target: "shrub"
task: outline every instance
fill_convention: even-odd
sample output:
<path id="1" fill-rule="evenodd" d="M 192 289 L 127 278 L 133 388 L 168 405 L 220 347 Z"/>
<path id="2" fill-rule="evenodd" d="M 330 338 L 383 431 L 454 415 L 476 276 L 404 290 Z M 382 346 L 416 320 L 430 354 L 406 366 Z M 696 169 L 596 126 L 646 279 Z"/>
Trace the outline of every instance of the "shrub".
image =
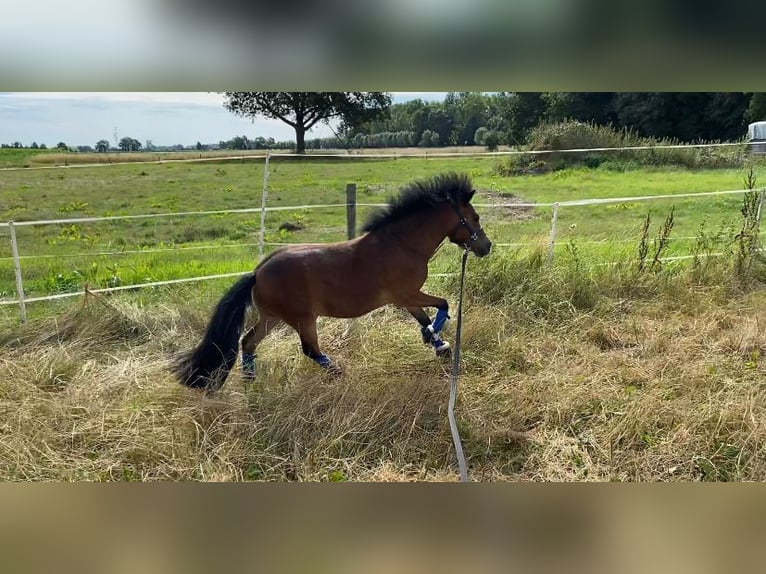
<path id="1" fill-rule="evenodd" d="M 484 140 L 484 144 L 489 151 L 496 151 L 498 147 L 500 139 L 498 132 L 494 131 L 490 131 L 485 134 Z"/>
<path id="2" fill-rule="evenodd" d="M 723 148 L 662 148 L 633 150 L 554 153 L 558 150 L 682 145 L 678 140 L 646 138 L 626 129 L 619 130 L 612 127 L 572 120 L 554 123 L 542 123 L 531 131 L 528 149 L 538 151 L 542 150 L 555 152 L 536 156 L 533 160 L 527 156 L 510 158 L 506 163 L 498 166 L 496 170 L 500 175 L 513 175 L 527 173 L 537 173 L 579 166 L 623 171 L 641 166 L 673 166 L 694 169 L 742 168 L 748 158 L 744 146 L 734 146 Z"/>
<path id="3" fill-rule="evenodd" d="M 485 145 L 485 139 L 489 130 L 486 127 L 482 126 L 475 131 L 474 138 L 474 142 L 478 145 Z"/>

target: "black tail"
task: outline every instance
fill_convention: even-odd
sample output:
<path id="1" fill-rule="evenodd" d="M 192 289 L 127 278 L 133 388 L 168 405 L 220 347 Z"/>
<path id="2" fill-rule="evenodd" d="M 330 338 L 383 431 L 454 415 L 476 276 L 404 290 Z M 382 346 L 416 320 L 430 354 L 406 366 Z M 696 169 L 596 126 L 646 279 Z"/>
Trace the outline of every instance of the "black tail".
<path id="1" fill-rule="evenodd" d="M 181 355 L 174 363 L 173 369 L 182 384 L 196 388 L 217 389 L 223 385 L 236 360 L 239 340 L 241 335 L 246 311 L 252 303 L 251 293 L 255 283 L 255 274 L 249 274 L 233 285 L 218 303 L 209 322 L 205 335 L 197 347 Z"/>

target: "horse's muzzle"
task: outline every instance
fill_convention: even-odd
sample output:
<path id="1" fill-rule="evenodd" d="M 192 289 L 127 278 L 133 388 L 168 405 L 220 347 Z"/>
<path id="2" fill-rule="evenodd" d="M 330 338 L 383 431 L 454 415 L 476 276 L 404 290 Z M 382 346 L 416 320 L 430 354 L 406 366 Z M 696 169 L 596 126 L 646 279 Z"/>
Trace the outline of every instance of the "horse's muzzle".
<path id="1" fill-rule="evenodd" d="M 490 240 L 484 238 L 484 240 L 477 241 L 472 244 L 470 250 L 478 257 L 484 257 L 491 252 L 492 244 Z"/>

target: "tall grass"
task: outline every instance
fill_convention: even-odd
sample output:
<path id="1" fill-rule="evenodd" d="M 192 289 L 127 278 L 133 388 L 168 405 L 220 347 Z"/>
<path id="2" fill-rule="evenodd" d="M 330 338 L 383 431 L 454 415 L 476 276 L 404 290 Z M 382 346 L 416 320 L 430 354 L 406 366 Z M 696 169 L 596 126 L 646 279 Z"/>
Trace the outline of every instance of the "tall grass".
<path id="1" fill-rule="evenodd" d="M 765 480 L 764 445 L 766 321 L 763 263 L 758 256 L 756 196 L 726 198 L 707 219 L 691 218 L 676 205 L 672 226 L 668 222 L 672 204 L 646 220 L 642 207 L 615 207 L 600 214 L 595 212 L 561 213 L 562 241 L 552 265 L 546 265 L 546 247 L 500 251 L 469 263 L 460 400 L 457 412 L 473 479 L 486 480 Z M 277 329 L 259 348 L 257 382 L 248 387 L 235 371 L 221 393 L 208 398 L 178 385 L 167 368 L 173 355 L 198 341 L 213 305 L 232 282 L 223 280 L 31 307 L 32 321 L 16 327 L 15 308 L 0 335 L 0 478 L 12 480 L 457 480 L 446 416 L 449 367 L 422 344 L 417 324 L 407 314 L 387 308 L 357 320 L 347 336 L 347 321 L 320 321 L 320 344 L 346 370 L 342 378 L 329 378 L 301 355 L 297 337 L 289 329 Z M 360 178 L 360 193 L 373 200 L 392 189 L 380 165 L 350 166 L 328 184 L 301 166 L 277 166 L 275 197 L 297 202 L 307 190 L 339 195 L 347 174 Z M 255 257 L 233 248 L 230 258 L 154 253 L 156 267 L 127 256 L 115 270 L 125 283 L 166 268 L 166 277 L 234 269 Z M 237 241 L 227 233 L 248 232 L 249 223 L 226 217 L 188 231 L 174 221 L 165 226 L 127 228 L 122 246 L 150 239 L 142 234 L 154 231 L 156 241 Z M 22 237 L 30 252 L 63 254 L 88 243 L 88 234 L 116 242 L 114 230 L 106 226 Z M 590 250 L 581 232 L 589 224 L 591 233 L 625 227 L 630 220 L 631 242 L 623 249 Z M 170 201 L 170 195 L 140 199 L 152 187 L 145 177 L 126 169 L 118 201 L 153 203 Z M 533 237 L 550 224 L 547 218 L 511 222 L 500 210 L 487 223 L 516 240 L 521 225 L 535 224 Z M 189 171 L 190 202 L 207 200 L 197 190 L 209 184 L 211 201 L 226 197 L 212 165 L 201 184 Z M 625 194 L 619 183 L 565 174 L 557 180 L 574 188 L 601 185 L 600 194 Z M 699 233 L 688 243 L 696 257 L 684 262 L 665 261 L 679 235 L 694 227 Z M 82 198 L 66 190 L 57 208 L 100 210 L 96 194 Z M 303 220 L 311 237 L 320 237 L 343 221 L 310 214 Z M 456 300 L 456 276 L 430 279 L 424 290 Z M 470 162 L 479 186 L 496 189 L 487 164 Z M 417 170 L 440 168 L 407 159 L 394 177 L 408 180 Z M 43 281 L 62 267 L 29 264 L 29 281 Z M 240 202 L 249 201 L 245 182 L 254 176 L 226 165 L 225 172 L 241 176 Z M 100 262 L 91 279 L 109 282 L 114 261 Z M 438 264 L 457 271 L 455 252 L 443 249 Z M 304 215 L 296 212 L 273 220 L 270 230 Z M 31 181 L 26 174 L 6 189 L 9 196 Z M 176 181 L 185 171 L 145 170 Z M 554 175 L 520 185 L 549 185 Z M 737 217 L 723 225 L 722 214 L 732 212 Z M 48 182 L 52 195 L 63 181 Z M 538 192 L 563 194 L 564 187 Z"/>
<path id="2" fill-rule="evenodd" d="M 342 378 L 330 378 L 302 356 L 295 333 L 281 328 L 261 344 L 256 385 L 247 387 L 235 370 L 221 393 L 209 398 L 176 384 L 167 367 L 173 354 L 194 344 L 219 293 L 186 286 L 163 296 L 90 296 L 64 313 L 4 331 L 0 337 L 0 420 L 4 420 L 0 477 L 13 480 L 456 480 L 456 473 L 446 416 L 449 368 L 422 345 L 417 324 L 404 313 L 386 308 L 359 320 L 345 337 L 346 321 L 325 320 L 320 323 L 320 345 L 346 369 Z M 691 265 L 664 265 L 639 271 L 636 256 L 604 266 L 583 259 L 574 243 L 548 267 L 542 249 L 529 253 L 497 253 L 469 264 L 459 419 L 473 479 L 491 480 L 765 480 L 766 468 L 760 450 L 765 438 L 766 403 L 762 383 L 766 343 L 764 303 L 755 272 L 763 264 L 753 260 L 747 284 L 735 278 L 733 259 L 713 258 L 702 283 Z M 427 291 L 455 298 L 455 278 L 449 276 L 428 284 Z"/>
<path id="3" fill-rule="evenodd" d="M 643 137 L 626 128 L 621 129 L 573 120 L 553 123 L 545 122 L 533 129 L 530 135 L 528 149 L 535 151 L 546 150 L 554 153 L 512 156 L 498 165 L 497 170 L 500 175 L 514 175 L 555 171 L 574 166 L 582 166 L 620 171 L 637 168 L 641 166 L 660 167 L 672 166 L 690 169 L 708 169 L 741 168 L 754 160 L 749 156 L 746 145 L 717 148 L 662 148 L 643 150 L 618 150 L 611 152 L 583 152 L 555 153 L 556 150 L 577 149 L 637 147 L 683 145 L 681 141 L 666 138 L 662 139 Z"/>

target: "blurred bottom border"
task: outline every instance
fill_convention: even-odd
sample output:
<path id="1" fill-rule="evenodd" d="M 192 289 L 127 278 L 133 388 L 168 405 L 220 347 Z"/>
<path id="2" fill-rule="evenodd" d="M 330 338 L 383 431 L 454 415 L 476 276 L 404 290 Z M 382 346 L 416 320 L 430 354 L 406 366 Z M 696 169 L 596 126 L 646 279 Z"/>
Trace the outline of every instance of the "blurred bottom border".
<path id="1" fill-rule="evenodd" d="M 207 572 L 234 568 L 270 572 L 366 573 L 547 571 L 564 569 L 568 572 L 746 572 L 762 570 L 765 493 L 761 485 L 633 484 L 382 485 L 378 484 L 183 484 L 98 485 L 92 484 L 5 484 L 0 491 L 0 543 L 3 571 L 143 572 Z"/>

